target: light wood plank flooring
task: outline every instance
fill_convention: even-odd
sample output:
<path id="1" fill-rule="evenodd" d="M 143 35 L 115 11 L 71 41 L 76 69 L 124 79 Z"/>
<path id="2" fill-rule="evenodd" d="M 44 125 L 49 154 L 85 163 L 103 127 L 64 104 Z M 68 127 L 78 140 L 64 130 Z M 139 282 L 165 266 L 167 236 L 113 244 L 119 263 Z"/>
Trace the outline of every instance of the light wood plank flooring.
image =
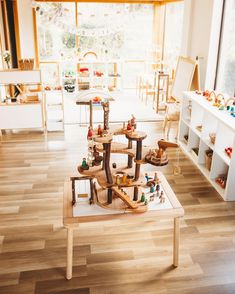
<path id="1" fill-rule="evenodd" d="M 113 221 L 94 224 L 82 224 L 75 233 L 74 262 L 74 278 L 69 281 L 65 280 L 66 248 L 66 232 L 62 226 L 62 207 L 63 183 L 66 176 L 76 174 L 76 167 L 87 150 L 86 141 L 86 130 L 76 126 L 68 126 L 65 133 L 51 133 L 45 138 L 41 132 L 20 133 L 16 134 L 6 133 L 0 146 L 0 294 L 35 293 L 119 294 L 192 293 L 220 294 L 235 293 L 235 203 L 222 201 L 216 192 L 192 163 L 183 153 L 179 153 L 182 175 L 173 176 L 173 165 L 177 160 L 177 150 L 169 149 L 170 165 L 161 168 L 185 209 L 185 217 L 181 225 L 180 267 L 176 269 L 172 268 L 172 222 L 154 220 L 143 223 Z M 147 125 L 143 124 L 142 129 L 147 128 L 149 134 L 146 144 L 154 142 L 162 137 L 161 122 Z"/>

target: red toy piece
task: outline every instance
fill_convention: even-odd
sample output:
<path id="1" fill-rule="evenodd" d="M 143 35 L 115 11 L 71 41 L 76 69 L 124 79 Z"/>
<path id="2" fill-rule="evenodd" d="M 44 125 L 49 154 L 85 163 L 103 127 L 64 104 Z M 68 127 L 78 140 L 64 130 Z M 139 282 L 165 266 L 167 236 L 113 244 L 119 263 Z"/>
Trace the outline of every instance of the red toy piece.
<path id="1" fill-rule="evenodd" d="M 90 126 L 88 129 L 87 139 L 92 139 L 93 133 L 92 129 Z"/>
<path id="2" fill-rule="evenodd" d="M 230 158 L 232 155 L 232 150 L 233 152 L 232 147 L 229 147 L 225 148 L 226 155 L 227 154 Z"/>
<path id="3" fill-rule="evenodd" d="M 128 131 L 131 131 L 132 129 L 131 121 L 128 121 L 127 128 Z"/>
<path id="4" fill-rule="evenodd" d="M 102 136 L 103 132 L 102 127 L 101 129 L 101 125 L 98 125 L 98 129 L 97 132 L 99 136 Z"/>

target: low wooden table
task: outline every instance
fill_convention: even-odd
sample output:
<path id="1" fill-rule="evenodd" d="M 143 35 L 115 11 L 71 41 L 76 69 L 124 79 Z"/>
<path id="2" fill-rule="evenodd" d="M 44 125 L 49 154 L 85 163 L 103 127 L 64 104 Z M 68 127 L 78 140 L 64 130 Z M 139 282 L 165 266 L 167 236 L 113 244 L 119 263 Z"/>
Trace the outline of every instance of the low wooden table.
<path id="1" fill-rule="evenodd" d="M 81 206 L 77 205 L 76 212 L 72 204 L 73 199 L 72 192 L 73 189 L 72 182 L 70 178 L 65 181 L 64 188 L 64 199 L 63 222 L 64 225 L 67 229 L 67 259 L 66 278 L 71 280 L 72 276 L 73 252 L 73 230 L 76 229 L 79 223 L 103 221 L 107 220 L 119 219 L 121 220 L 136 219 L 140 220 L 140 218 L 144 221 L 150 219 L 174 218 L 173 248 L 173 264 L 176 268 L 179 263 L 179 248 L 180 226 L 180 218 L 184 216 L 184 210 L 163 174 L 157 171 L 166 200 L 164 204 L 159 203 L 158 207 L 153 209 L 150 208 L 147 212 L 141 213 L 134 213 L 123 211 L 123 212 L 105 209 L 97 205 L 92 207 L 87 202 L 87 209 L 86 204 Z M 147 173 L 152 176 L 154 173 Z"/>

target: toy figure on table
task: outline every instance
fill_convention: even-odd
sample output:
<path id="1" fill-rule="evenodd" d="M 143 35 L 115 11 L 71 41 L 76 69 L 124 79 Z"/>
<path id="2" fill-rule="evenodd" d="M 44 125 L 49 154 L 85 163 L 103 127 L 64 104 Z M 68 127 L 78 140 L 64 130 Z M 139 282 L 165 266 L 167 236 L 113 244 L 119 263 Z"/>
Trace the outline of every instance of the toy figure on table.
<path id="1" fill-rule="evenodd" d="M 99 153 L 96 148 L 96 145 L 94 145 L 93 150 L 93 154 L 94 160 L 93 162 L 95 166 L 96 166 L 100 165 L 103 159 L 103 156 L 100 156 Z"/>
<path id="2" fill-rule="evenodd" d="M 129 119 L 127 126 L 127 130 L 129 131 L 133 130 L 132 129 L 131 121 Z"/>
<path id="3" fill-rule="evenodd" d="M 87 139 L 90 140 L 91 140 L 93 135 L 93 131 L 91 127 L 88 128 Z"/>
<path id="4" fill-rule="evenodd" d="M 89 168 L 89 167 L 86 161 L 86 158 L 83 158 L 82 162 L 81 169 L 86 170 L 90 169 Z"/>
<path id="5" fill-rule="evenodd" d="M 134 129 L 135 130 L 137 126 L 136 123 L 136 119 L 134 115 L 132 113 L 132 117 L 130 121 L 132 126 Z"/>
<path id="6" fill-rule="evenodd" d="M 97 133 L 100 137 L 101 136 L 103 135 L 103 131 L 100 124 L 99 126 L 98 124 L 98 128 Z"/>
<path id="7" fill-rule="evenodd" d="M 161 191 L 160 196 L 160 203 L 164 203 L 165 202 L 165 198 L 164 193 L 165 192 Z"/>

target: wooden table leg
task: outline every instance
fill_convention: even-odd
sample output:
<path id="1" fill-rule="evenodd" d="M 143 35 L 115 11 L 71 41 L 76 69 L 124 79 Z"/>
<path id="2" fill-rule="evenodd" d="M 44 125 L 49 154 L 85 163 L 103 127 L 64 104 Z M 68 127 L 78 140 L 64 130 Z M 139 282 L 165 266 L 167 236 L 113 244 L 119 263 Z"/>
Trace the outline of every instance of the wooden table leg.
<path id="1" fill-rule="evenodd" d="M 178 267 L 179 263 L 179 246 L 180 230 L 180 219 L 181 218 L 178 217 L 174 218 L 174 232 L 173 249 L 173 265 L 176 267 Z"/>
<path id="2" fill-rule="evenodd" d="M 69 227 L 67 227 L 67 262 L 66 273 L 66 277 L 68 280 L 72 278 L 72 274 L 73 258 L 73 228 Z"/>

